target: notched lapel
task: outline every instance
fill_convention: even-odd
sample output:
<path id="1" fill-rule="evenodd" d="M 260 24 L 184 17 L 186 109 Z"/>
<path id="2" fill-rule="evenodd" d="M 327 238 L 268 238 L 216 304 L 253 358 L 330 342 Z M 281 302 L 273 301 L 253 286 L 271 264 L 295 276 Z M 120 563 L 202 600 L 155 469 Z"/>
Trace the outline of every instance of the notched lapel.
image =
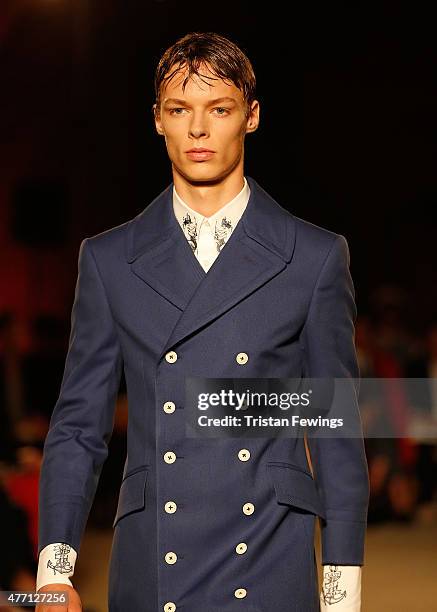
<path id="1" fill-rule="evenodd" d="M 203 278 L 205 273 L 193 253 L 174 215 L 172 200 L 172 183 L 140 213 L 132 219 L 127 230 L 125 247 L 127 260 L 133 273 L 163 297 L 183 312 L 198 284 Z"/>
<path id="2" fill-rule="evenodd" d="M 173 231 L 157 245 L 139 257 L 131 263 L 131 268 L 134 273 L 162 296 L 182 311 L 186 308 L 189 300 L 199 283 L 206 274 L 192 252 L 191 248 L 182 231 Z"/>

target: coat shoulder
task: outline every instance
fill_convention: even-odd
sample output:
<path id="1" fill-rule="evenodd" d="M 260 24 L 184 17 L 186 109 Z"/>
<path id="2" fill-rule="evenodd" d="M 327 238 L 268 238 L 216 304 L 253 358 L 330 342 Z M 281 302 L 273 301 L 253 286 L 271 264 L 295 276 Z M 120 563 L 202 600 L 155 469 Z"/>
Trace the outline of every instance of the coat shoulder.
<path id="1" fill-rule="evenodd" d="M 329 248 L 334 242 L 340 238 L 345 238 L 341 234 L 322 226 L 318 225 L 294 215 L 294 218 L 296 226 L 296 231 L 301 241 L 312 247 L 324 247 Z"/>
<path id="2" fill-rule="evenodd" d="M 294 223 L 296 236 L 296 248 L 305 258 L 310 257 L 313 261 L 313 256 L 322 263 L 333 247 L 336 242 L 339 247 L 346 255 L 349 259 L 349 247 L 346 236 L 291 214 Z"/>
<path id="3" fill-rule="evenodd" d="M 90 236 L 86 237 L 86 240 L 92 248 L 95 255 L 100 259 L 104 258 L 123 257 L 126 251 L 126 247 L 127 233 L 130 226 L 136 217 L 134 217 L 118 225 L 114 226 Z"/>

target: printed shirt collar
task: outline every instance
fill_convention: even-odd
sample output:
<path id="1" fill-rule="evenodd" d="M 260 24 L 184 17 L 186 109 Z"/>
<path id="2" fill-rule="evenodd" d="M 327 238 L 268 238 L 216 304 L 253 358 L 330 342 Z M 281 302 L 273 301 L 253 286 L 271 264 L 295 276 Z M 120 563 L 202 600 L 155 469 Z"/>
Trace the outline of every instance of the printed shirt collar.
<path id="1" fill-rule="evenodd" d="M 212 228 L 217 220 L 220 222 L 225 216 L 231 223 L 233 228 L 237 224 L 245 209 L 249 199 L 250 193 L 250 189 L 246 179 L 244 176 L 244 185 L 241 191 L 230 201 L 209 217 L 204 216 L 191 208 L 184 202 L 176 191 L 175 187 L 173 187 L 173 207 L 175 215 L 182 228 L 185 215 L 189 213 L 191 217 L 196 219 L 197 227 L 200 227 L 204 220 L 208 220 Z"/>

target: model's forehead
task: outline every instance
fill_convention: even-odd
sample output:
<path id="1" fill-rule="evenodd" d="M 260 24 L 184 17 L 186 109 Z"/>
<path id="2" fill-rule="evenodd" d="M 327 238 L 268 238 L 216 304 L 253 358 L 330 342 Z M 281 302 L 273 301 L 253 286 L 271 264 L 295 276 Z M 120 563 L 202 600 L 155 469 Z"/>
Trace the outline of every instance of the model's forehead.
<path id="1" fill-rule="evenodd" d="M 242 93 L 232 81 L 224 79 L 218 76 L 205 65 L 199 67 L 199 75 L 195 74 L 190 75 L 184 86 L 184 82 L 188 75 L 188 68 L 182 68 L 178 69 L 175 67 L 169 73 L 170 77 L 163 85 L 162 97 L 164 102 L 169 98 L 177 98 L 181 99 L 196 98 L 215 98 L 228 96 L 240 101 L 242 98 Z"/>

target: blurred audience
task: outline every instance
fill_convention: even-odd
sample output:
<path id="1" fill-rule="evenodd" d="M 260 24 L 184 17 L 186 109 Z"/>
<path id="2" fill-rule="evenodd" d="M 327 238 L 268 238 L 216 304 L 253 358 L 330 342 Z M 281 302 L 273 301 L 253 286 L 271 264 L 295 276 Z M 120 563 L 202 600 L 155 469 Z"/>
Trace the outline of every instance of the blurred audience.
<path id="1" fill-rule="evenodd" d="M 371 492 L 369 511 L 369 524 L 389 520 L 410 521 L 414 520 L 437 521 L 436 457 L 437 453 L 437 394 L 435 389 L 437 344 L 437 326 L 432 324 L 427 334 L 419 334 L 408 327 L 408 301 L 405 293 L 396 287 L 384 286 L 377 289 L 372 297 L 369 315 L 358 317 L 356 328 L 356 344 L 361 376 L 369 381 L 362 387 L 366 395 L 360 394 L 360 405 L 365 435 L 365 443 L 368 460 Z M 425 412 L 430 416 L 429 426 L 434 421 L 435 437 L 426 429 L 422 437 L 412 437 L 411 428 L 417 416 Z M 411 380 L 429 378 L 429 385 L 423 380 Z"/>
<path id="2" fill-rule="evenodd" d="M 36 561 L 29 535 L 27 514 L 17 505 L 12 502 L 0 483 L 0 540 L 2 544 L 1 549 L 0 576 L 0 590 L 33 590 L 37 567 Z"/>
<path id="3" fill-rule="evenodd" d="M 68 342 L 68 329 L 66 323 L 51 315 L 40 315 L 34 319 L 31 326 L 32 350 L 23 357 L 21 369 L 23 378 L 23 400 L 26 406 L 26 412 L 43 414 L 49 418 L 58 396 L 63 373 L 65 360 L 64 349 Z"/>

